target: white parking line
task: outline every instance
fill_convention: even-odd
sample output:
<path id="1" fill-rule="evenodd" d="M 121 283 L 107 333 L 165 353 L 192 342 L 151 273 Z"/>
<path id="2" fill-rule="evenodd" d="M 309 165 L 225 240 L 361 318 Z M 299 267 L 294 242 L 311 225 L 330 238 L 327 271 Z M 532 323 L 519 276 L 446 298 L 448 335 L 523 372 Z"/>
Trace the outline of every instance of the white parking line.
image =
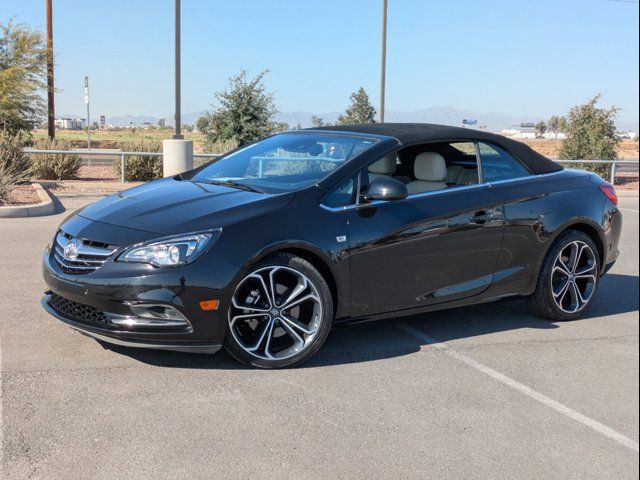
<path id="1" fill-rule="evenodd" d="M 456 359 L 506 385 L 553 409 L 574 420 L 602 434 L 619 443 L 625 447 L 639 453 L 639 444 L 630 438 L 585 415 L 582 414 L 534 390 L 528 386 L 517 381 L 469 357 L 450 348 L 441 342 L 406 324 L 399 324 L 398 327 L 404 331 L 442 351 Z"/>
<path id="2" fill-rule="evenodd" d="M 626 208 L 618 208 L 619 210 L 632 212 L 639 213 L 639 210 L 630 209 Z"/>

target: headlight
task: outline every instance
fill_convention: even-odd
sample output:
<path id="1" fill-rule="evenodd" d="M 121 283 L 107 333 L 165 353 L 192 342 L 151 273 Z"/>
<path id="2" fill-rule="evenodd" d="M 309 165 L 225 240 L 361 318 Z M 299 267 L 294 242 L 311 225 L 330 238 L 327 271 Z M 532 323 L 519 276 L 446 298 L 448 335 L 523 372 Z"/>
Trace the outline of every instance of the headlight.
<path id="1" fill-rule="evenodd" d="M 182 265 L 191 263 L 206 251 L 207 247 L 214 243 L 221 233 L 221 229 L 199 232 L 183 235 L 167 237 L 131 247 L 123 252 L 116 260 L 120 262 L 143 263 L 150 264 L 159 267 Z"/>

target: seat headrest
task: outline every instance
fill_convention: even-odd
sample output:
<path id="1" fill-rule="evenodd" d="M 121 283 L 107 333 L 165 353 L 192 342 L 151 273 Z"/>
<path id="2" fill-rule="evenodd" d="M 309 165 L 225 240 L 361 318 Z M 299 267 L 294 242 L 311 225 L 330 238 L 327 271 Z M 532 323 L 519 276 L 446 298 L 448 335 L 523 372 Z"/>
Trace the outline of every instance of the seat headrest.
<path id="1" fill-rule="evenodd" d="M 437 182 L 441 182 L 447 177 L 446 163 L 443 157 L 439 154 L 435 152 L 422 152 L 415 158 L 414 173 L 416 179 L 424 181 Z"/>
<path id="2" fill-rule="evenodd" d="M 395 154 L 389 154 L 369 166 L 368 171 L 372 173 L 389 175 L 393 175 L 395 173 L 396 167 L 397 162 Z"/>

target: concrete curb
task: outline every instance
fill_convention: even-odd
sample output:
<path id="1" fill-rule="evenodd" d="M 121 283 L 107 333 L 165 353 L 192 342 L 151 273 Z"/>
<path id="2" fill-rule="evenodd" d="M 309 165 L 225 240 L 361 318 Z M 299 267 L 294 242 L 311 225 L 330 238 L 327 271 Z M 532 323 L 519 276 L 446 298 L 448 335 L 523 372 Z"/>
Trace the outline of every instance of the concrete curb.
<path id="1" fill-rule="evenodd" d="M 49 193 L 38 183 L 31 183 L 41 201 L 40 203 L 32 205 L 10 206 L 4 206 L 0 207 L 0 218 L 9 218 L 32 217 L 49 215 L 55 213 L 55 206 Z"/>

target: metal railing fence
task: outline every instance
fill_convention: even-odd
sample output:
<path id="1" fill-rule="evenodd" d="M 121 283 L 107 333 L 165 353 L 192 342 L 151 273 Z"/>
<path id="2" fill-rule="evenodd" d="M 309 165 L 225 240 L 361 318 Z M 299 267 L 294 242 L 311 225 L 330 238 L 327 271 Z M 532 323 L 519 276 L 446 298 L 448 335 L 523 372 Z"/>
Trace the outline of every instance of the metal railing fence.
<path id="1" fill-rule="evenodd" d="M 132 156 L 149 157 L 163 157 L 163 152 L 128 152 L 110 151 L 108 152 L 96 150 L 49 150 L 25 148 L 23 151 L 27 154 L 61 154 L 85 156 L 103 156 L 120 157 L 120 164 L 121 182 L 126 183 L 125 174 L 126 157 Z M 556 162 L 562 164 L 595 164 L 610 165 L 610 182 L 615 185 L 615 179 L 618 165 L 638 165 L 639 161 L 627 160 L 563 160 L 555 159 Z M 193 158 L 216 158 L 222 156 L 222 154 L 214 153 L 194 153 Z"/>
<path id="2" fill-rule="evenodd" d="M 610 165 L 610 177 L 609 181 L 613 186 L 615 183 L 615 179 L 618 165 L 639 165 L 639 161 L 625 160 L 572 160 L 556 159 L 555 162 L 562 164 L 595 164 Z"/>
<path id="3" fill-rule="evenodd" d="M 163 152 L 131 152 L 109 151 L 109 152 L 93 150 L 50 150 L 26 148 L 22 151 L 27 154 L 55 154 L 66 155 L 91 156 L 101 156 L 120 157 L 120 179 L 122 183 L 126 183 L 125 175 L 126 157 L 134 156 L 143 157 L 163 157 Z M 222 156 L 222 154 L 210 153 L 194 153 L 193 158 L 216 158 Z"/>

